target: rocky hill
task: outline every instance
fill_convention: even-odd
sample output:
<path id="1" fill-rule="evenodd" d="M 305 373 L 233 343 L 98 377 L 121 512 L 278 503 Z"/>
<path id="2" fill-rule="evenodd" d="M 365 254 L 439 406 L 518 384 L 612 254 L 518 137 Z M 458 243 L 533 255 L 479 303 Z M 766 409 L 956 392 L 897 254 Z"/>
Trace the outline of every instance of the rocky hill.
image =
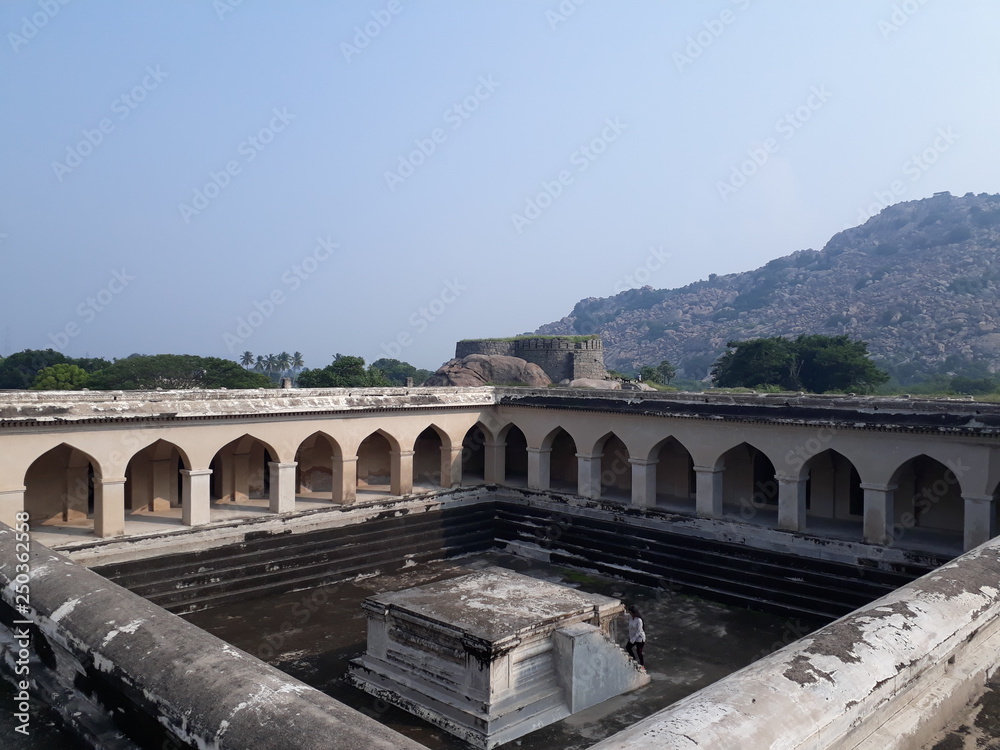
<path id="1" fill-rule="evenodd" d="M 659 290 L 648 287 L 630 290 L 609 298 L 590 298 L 579 301 L 569 316 L 538 328 L 537 334 L 602 334 L 607 367 L 628 371 L 669 358 L 683 377 L 703 378 L 729 340 L 817 333 L 842 334 L 867 341 L 874 357 L 898 372 L 919 373 L 958 365 L 986 364 L 991 372 L 1000 371 L 1000 195 L 968 194 L 960 198 L 942 192 L 933 197 L 889 206 L 862 225 L 837 233 L 821 251 L 804 250 L 773 260 L 757 270 L 722 276 L 715 275 L 678 289 Z"/>

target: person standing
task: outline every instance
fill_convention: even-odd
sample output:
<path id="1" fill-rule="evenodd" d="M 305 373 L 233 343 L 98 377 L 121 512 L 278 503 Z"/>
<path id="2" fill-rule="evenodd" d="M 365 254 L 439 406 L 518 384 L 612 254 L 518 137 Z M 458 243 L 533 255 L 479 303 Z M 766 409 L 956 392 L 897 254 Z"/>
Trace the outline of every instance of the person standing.
<path id="1" fill-rule="evenodd" d="M 626 650 L 630 657 L 637 661 L 640 666 L 644 667 L 644 654 L 643 654 L 646 638 L 643 621 L 635 605 L 628 607 L 628 641 L 626 646 Z M 634 647 L 635 653 L 632 652 Z"/>

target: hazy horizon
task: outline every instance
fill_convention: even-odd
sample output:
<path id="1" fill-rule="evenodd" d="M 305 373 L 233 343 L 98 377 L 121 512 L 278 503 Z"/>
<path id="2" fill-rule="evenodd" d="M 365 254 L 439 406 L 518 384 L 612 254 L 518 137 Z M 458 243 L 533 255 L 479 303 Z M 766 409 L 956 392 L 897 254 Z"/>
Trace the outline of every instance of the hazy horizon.
<path id="1" fill-rule="evenodd" d="M 302 351 L 308 367 L 323 367 L 336 351 L 374 360 L 388 355 L 433 370 L 452 355 L 459 339 L 517 335 L 566 315 L 580 298 L 605 297 L 633 287 L 675 288 L 709 276 L 748 270 L 800 249 L 821 248 L 832 235 L 891 204 L 949 192 L 997 193 L 1000 55 L 992 38 L 1000 8 L 986 0 L 810 3 L 723 0 L 701 3 L 561 1 L 430 5 L 404 0 L 283 5 L 220 0 L 191 3 L 107 2 L 95 7 L 68 0 L 18 0 L 0 5 L 0 92 L 8 112 L 0 216 L 0 252 L 5 268 L 0 321 L 4 355 L 28 348 L 56 348 L 70 356 L 181 353 L 237 358 L 241 352 Z"/>

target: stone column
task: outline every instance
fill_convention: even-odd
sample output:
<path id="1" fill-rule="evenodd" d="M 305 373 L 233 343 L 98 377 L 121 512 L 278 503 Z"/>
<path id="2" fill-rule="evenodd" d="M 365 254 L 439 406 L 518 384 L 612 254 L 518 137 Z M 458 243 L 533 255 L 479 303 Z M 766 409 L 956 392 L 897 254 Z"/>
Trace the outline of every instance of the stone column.
<path id="1" fill-rule="evenodd" d="M 235 502 L 245 501 L 249 499 L 249 475 L 250 453 L 233 454 L 233 476 L 232 501 Z"/>
<path id="2" fill-rule="evenodd" d="M 993 538 L 996 526 L 996 505 L 993 496 L 987 495 L 980 496 L 963 494 L 964 506 L 964 550 L 968 551 Z"/>
<path id="3" fill-rule="evenodd" d="M 391 451 L 391 494 L 398 496 L 410 494 L 413 488 L 413 461 L 414 451 Z"/>
<path id="4" fill-rule="evenodd" d="M 791 531 L 805 531 L 807 524 L 806 499 L 806 491 L 807 479 L 801 479 L 797 476 L 776 476 L 779 485 L 778 492 L 778 528 Z"/>
<path id="5" fill-rule="evenodd" d="M 463 450 L 462 446 L 449 448 L 441 446 L 441 475 L 440 486 L 445 489 L 460 486 L 462 478 L 462 460 Z"/>
<path id="6" fill-rule="evenodd" d="M 578 495 L 586 498 L 597 499 L 601 498 L 601 461 L 604 453 L 588 454 L 577 453 L 578 463 Z"/>
<path id="7" fill-rule="evenodd" d="M 506 442 L 502 441 L 492 442 L 488 437 L 484 445 L 484 481 L 489 484 L 503 484 L 505 480 L 505 452 Z"/>
<path id="8" fill-rule="evenodd" d="M 180 471 L 182 479 L 182 498 L 181 503 L 183 524 L 190 526 L 204 525 L 210 522 L 211 482 L 212 469 L 189 470 L 183 469 Z"/>
<path id="9" fill-rule="evenodd" d="M 286 513 L 295 510 L 295 476 L 296 462 L 287 463 L 269 462 L 269 509 L 275 513 Z"/>
<path id="10" fill-rule="evenodd" d="M 656 507 L 656 491 L 657 467 L 658 461 L 641 459 L 628 458 L 632 468 L 632 496 L 631 501 L 633 506 L 647 508 Z"/>
<path id="11" fill-rule="evenodd" d="M 350 505 L 356 501 L 357 493 L 357 456 L 341 457 L 333 456 L 332 461 L 332 502 L 339 504 Z"/>
<path id="12" fill-rule="evenodd" d="M 891 543 L 892 539 L 891 529 L 894 522 L 894 492 L 898 485 L 860 483 L 864 493 L 864 513 L 863 517 L 864 541 L 873 544 L 887 545 Z"/>
<path id="13" fill-rule="evenodd" d="M 723 517 L 723 482 L 724 468 L 719 468 L 699 466 L 693 466 L 696 476 L 696 514 L 708 517 L 719 518 Z"/>
<path id="14" fill-rule="evenodd" d="M 95 534 L 100 537 L 112 537 L 124 535 L 125 531 L 125 477 L 95 479 L 95 496 L 94 529 Z"/>
<path id="15" fill-rule="evenodd" d="M 0 490 L 0 522 L 4 523 L 12 527 L 17 523 L 15 516 L 16 514 L 25 510 L 24 504 L 26 488 L 22 486 L 17 488 L 5 490 Z"/>
<path id="16" fill-rule="evenodd" d="M 544 449 L 528 447 L 528 485 L 529 489 L 540 490 L 549 490 L 551 486 L 550 474 L 551 466 L 551 449 Z"/>

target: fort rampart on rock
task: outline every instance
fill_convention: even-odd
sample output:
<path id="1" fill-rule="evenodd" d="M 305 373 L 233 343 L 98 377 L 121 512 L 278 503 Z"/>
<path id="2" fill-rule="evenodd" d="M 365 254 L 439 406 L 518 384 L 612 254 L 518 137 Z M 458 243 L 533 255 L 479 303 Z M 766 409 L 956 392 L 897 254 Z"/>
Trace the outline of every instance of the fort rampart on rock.
<path id="1" fill-rule="evenodd" d="M 582 339 L 578 337 L 525 337 L 510 339 L 481 339 L 459 341 L 456 346 L 456 358 L 460 359 L 473 354 L 512 356 L 520 358 L 540 366 L 554 382 L 578 379 L 607 379 L 607 371 L 604 364 L 602 340 L 598 337 Z"/>

